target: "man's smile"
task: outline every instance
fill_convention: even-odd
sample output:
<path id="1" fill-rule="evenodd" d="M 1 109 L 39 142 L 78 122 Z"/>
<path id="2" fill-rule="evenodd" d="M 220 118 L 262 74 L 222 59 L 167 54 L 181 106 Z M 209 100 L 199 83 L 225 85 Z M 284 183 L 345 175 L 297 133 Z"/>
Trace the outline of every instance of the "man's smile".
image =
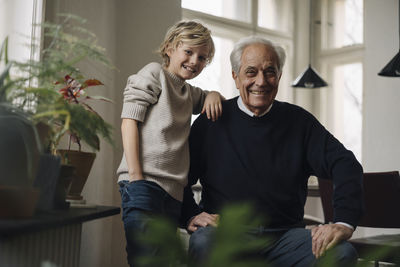
<path id="1" fill-rule="evenodd" d="M 255 90 L 249 89 L 248 92 L 255 95 L 266 95 L 271 92 L 268 90 Z"/>

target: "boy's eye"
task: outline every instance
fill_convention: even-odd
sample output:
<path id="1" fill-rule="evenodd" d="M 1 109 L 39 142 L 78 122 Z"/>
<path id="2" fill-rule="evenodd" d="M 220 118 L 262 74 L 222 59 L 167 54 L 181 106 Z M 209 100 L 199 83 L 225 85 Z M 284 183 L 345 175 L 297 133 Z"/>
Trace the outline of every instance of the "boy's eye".
<path id="1" fill-rule="evenodd" d="M 190 50 L 184 50 L 185 52 L 185 54 L 190 55 L 192 54 L 192 51 Z"/>
<path id="2" fill-rule="evenodd" d="M 199 60 L 203 62 L 207 60 L 206 57 L 202 56 L 199 56 Z"/>

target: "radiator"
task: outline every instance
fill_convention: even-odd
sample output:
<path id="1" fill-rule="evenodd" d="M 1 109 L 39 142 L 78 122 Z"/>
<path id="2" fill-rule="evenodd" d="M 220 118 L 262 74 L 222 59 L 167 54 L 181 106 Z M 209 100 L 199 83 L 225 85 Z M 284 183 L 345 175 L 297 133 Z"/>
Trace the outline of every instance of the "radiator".
<path id="1" fill-rule="evenodd" d="M 0 267 L 78 267 L 80 254 L 81 232 L 82 224 L 74 224 L 66 226 L 31 233 L 18 235 L 8 238 L 4 238 L 0 239 Z"/>

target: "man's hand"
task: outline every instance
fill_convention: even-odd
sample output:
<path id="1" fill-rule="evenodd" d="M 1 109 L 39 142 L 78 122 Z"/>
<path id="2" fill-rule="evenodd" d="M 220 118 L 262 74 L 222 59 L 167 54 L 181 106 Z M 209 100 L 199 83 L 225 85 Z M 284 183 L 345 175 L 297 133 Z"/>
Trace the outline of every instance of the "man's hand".
<path id="1" fill-rule="evenodd" d="M 204 212 L 201 213 L 194 217 L 192 219 L 189 223 L 187 229 L 191 232 L 195 232 L 198 228 L 199 227 L 205 227 L 208 225 L 214 226 L 216 227 L 218 223 L 219 217 L 219 215 L 217 214 L 211 214 Z"/>
<path id="2" fill-rule="evenodd" d="M 329 249 L 342 240 L 346 240 L 350 239 L 354 231 L 348 227 L 340 224 L 327 224 L 325 225 L 321 225 L 316 227 L 311 230 L 312 240 L 312 251 L 316 258 L 321 257 L 325 252 L 325 251 Z"/>

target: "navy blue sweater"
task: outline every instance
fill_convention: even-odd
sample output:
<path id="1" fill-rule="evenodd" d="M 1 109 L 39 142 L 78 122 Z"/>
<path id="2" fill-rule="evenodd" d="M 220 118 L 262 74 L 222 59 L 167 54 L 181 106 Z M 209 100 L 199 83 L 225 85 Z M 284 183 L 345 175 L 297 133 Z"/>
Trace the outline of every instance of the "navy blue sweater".
<path id="1" fill-rule="evenodd" d="M 347 222 L 355 227 L 362 214 L 363 207 L 362 186 L 362 168 L 351 151 L 347 149 L 317 121 L 315 117 L 300 107 L 287 103 L 275 101 L 270 111 L 263 117 L 252 117 L 239 110 L 236 97 L 223 103 L 223 115 L 218 121 L 212 122 L 202 115 L 193 123 L 189 139 L 191 163 L 188 185 L 185 189 L 181 223 L 186 226 L 187 220 L 203 211 L 217 214 L 224 205 L 239 202 L 250 202 L 258 215 L 265 217 L 269 221 L 267 228 L 288 228 L 300 226 L 302 222 L 307 192 L 307 180 L 311 174 L 323 178 L 332 179 L 335 186 L 334 201 L 335 221 Z M 191 186 L 199 180 L 203 187 L 201 202 L 199 207 L 194 201 Z"/>

